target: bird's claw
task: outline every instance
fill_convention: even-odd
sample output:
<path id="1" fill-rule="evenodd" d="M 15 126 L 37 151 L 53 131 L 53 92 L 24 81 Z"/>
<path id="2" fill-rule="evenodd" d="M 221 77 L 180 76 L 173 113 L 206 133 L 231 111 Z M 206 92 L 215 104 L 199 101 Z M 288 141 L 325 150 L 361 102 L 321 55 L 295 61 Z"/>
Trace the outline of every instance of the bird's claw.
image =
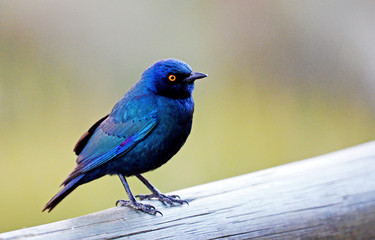
<path id="1" fill-rule="evenodd" d="M 165 205 L 169 204 L 171 206 L 175 206 L 174 202 L 175 203 L 181 204 L 181 205 L 185 203 L 188 205 L 190 204 L 185 200 L 183 200 L 177 195 L 165 195 L 161 193 L 157 194 L 153 193 L 154 194 L 144 195 L 136 195 L 135 197 L 139 198 L 141 200 L 145 200 L 157 199 Z"/>
<path id="2" fill-rule="evenodd" d="M 148 204 L 144 204 L 137 202 L 136 201 L 134 205 L 131 201 L 119 200 L 116 203 L 116 207 L 117 205 L 131 207 L 137 210 L 139 210 L 146 213 L 153 215 L 159 214 L 163 216 L 163 215 L 160 211 L 156 210 L 154 206 Z"/>

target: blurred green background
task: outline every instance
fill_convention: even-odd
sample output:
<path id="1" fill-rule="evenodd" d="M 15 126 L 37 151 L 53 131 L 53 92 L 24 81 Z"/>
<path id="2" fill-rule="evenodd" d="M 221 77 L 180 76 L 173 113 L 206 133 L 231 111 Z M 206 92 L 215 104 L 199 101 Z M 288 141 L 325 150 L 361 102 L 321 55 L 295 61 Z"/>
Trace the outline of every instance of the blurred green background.
<path id="1" fill-rule="evenodd" d="M 75 156 L 72 149 L 79 137 L 97 120 L 108 113 L 114 105 L 139 78 L 141 72 L 157 60 L 172 57 L 186 61 L 197 71 L 206 72 L 210 77 L 198 82 L 194 93 L 196 109 L 192 133 L 182 150 L 165 166 L 145 176 L 162 191 L 166 192 L 247 173 L 348 147 L 374 139 L 375 121 L 375 44 L 375 5 L 373 1 L 133 1 L 16 1 L 0 1 L 0 232 L 23 228 L 82 215 L 112 207 L 118 199 L 127 198 L 118 177 L 105 177 L 77 189 L 50 214 L 40 212 L 43 206 L 58 191 L 58 187 L 75 165 Z M 147 189 L 131 177 L 130 184 L 135 194 L 148 193 Z"/>

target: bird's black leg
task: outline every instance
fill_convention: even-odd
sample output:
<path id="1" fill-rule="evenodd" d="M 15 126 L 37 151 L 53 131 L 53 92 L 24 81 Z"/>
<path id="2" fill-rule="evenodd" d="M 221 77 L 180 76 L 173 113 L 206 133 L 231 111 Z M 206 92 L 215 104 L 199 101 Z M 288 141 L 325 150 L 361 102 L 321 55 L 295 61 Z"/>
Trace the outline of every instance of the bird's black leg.
<path id="1" fill-rule="evenodd" d="M 129 198 L 129 201 L 122 200 L 118 200 L 116 203 L 116 207 L 119 203 L 121 207 L 122 206 L 128 206 L 138 210 L 140 210 L 146 213 L 153 214 L 151 215 L 155 215 L 158 213 L 162 214 L 161 212 L 156 210 L 154 206 L 148 204 L 144 204 L 137 202 L 131 191 L 127 182 L 125 178 L 122 174 L 118 174 L 119 177 L 122 183 Z"/>
<path id="2" fill-rule="evenodd" d="M 179 196 L 177 195 L 164 195 L 145 178 L 140 174 L 136 174 L 135 176 L 143 182 L 147 187 L 147 188 L 151 190 L 152 194 L 148 195 L 138 195 L 134 196 L 137 197 L 141 200 L 147 199 L 149 200 L 153 198 L 155 198 L 162 202 L 165 206 L 167 203 L 171 206 L 174 206 L 174 203 L 178 203 L 181 204 L 185 203 L 188 204 L 188 202 L 184 200 L 181 200 Z"/>

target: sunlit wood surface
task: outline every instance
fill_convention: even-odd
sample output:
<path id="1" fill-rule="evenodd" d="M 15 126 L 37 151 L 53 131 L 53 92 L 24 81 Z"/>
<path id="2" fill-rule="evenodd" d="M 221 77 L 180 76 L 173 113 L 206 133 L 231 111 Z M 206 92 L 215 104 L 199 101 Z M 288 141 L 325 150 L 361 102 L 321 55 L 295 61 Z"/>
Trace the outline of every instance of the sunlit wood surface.
<path id="1" fill-rule="evenodd" d="M 147 239 L 310 239 L 375 239 L 375 141 L 318 157 L 202 185 L 173 192 L 189 202 L 189 206 L 166 207 L 155 201 L 144 201 L 153 205 L 165 215 L 153 216 L 124 207 L 117 207 L 88 215 L 62 221 L 0 234 L 0 239 Z M 236 159 L 227 159 L 235 164 Z"/>

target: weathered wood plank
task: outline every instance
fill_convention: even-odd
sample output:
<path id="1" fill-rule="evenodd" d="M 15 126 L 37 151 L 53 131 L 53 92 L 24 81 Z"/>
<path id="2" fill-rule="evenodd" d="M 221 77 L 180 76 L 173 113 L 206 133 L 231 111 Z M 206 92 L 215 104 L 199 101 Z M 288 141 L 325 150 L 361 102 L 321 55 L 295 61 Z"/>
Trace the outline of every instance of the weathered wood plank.
<path id="1" fill-rule="evenodd" d="M 187 239 L 290 239 L 307 239 L 311 238 L 328 239 L 375 239 L 375 141 L 326 155 L 228 179 L 173 192 L 188 200 L 190 204 L 179 207 L 165 207 L 153 200 L 152 204 L 163 212 L 164 216 L 152 216 L 123 207 L 113 208 L 81 217 L 0 234 L 0 239 L 112 239 L 116 238 L 125 239 L 166 239 L 170 238 Z"/>

